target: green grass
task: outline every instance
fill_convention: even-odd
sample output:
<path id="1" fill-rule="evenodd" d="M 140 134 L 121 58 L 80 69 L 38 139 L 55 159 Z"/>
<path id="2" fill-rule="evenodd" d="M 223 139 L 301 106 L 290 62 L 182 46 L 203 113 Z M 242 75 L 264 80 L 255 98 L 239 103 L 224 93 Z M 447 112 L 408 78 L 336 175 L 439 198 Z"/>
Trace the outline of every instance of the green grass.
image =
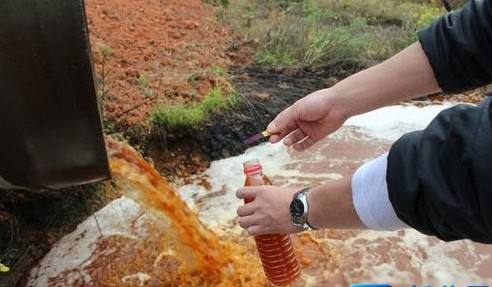
<path id="1" fill-rule="evenodd" d="M 150 118 L 152 123 L 168 130 L 173 130 L 181 128 L 195 128 L 207 120 L 211 114 L 220 110 L 233 107 L 237 102 L 237 98 L 235 94 L 224 95 L 221 87 L 214 87 L 201 102 L 192 104 L 181 104 L 174 106 L 163 105 L 158 107 L 151 115 Z"/>
<path id="2" fill-rule="evenodd" d="M 114 52 L 113 48 L 108 45 L 104 43 L 99 43 L 97 47 L 98 51 L 101 55 L 103 58 L 107 58 L 113 56 L 114 54 Z"/>
<path id="3" fill-rule="evenodd" d="M 229 0 L 206 0 L 205 2 L 209 3 L 213 5 L 221 5 L 223 8 L 227 8 L 229 6 L 230 2 Z"/>
<path id="4" fill-rule="evenodd" d="M 150 82 L 149 78 L 143 73 L 139 73 L 137 80 L 137 84 L 139 88 L 143 90 L 147 88 Z"/>
<path id="5" fill-rule="evenodd" d="M 213 65 L 210 69 L 211 69 L 211 72 L 218 76 L 223 78 L 227 78 L 228 77 L 228 73 L 227 70 L 222 67 L 217 65 Z"/>
<path id="6" fill-rule="evenodd" d="M 310 66 L 327 65 L 343 61 L 353 61 L 369 65 L 379 62 L 391 56 L 416 40 L 416 32 L 427 25 L 444 11 L 439 1 L 381 0 L 308 0 L 300 1 L 274 0 L 265 2 L 261 0 L 231 0 L 230 5 L 218 14 L 223 22 L 243 34 L 246 38 L 255 39 L 260 43 L 254 59 L 260 64 L 274 66 Z"/>

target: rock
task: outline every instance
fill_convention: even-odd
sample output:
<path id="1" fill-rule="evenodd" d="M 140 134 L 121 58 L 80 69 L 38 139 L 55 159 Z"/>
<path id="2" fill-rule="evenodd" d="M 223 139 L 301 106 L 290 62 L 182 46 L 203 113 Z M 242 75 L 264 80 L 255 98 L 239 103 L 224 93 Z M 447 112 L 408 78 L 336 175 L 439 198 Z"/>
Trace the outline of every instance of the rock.
<path id="1" fill-rule="evenodd" d="M 183 20 L 184 27 L 187 29 L 194 29 L 198 27 L 199 27 L 199 23 L 197 21 L 189 20 L 185 20 L 184 22 Z"/>
<path id="2" fill-rule="evenodd" d="M 324 81 L 328 87 L 334 86 L 338 81 L 335 77 L 330 77 L 328 78 Z"/>
<path id="3" fill-rule="evenodd" d="M 262 93 L 255 93 L 255 96 L 261 99 L 262 100 L 266 100 L 270 98 L 271 96 L 271 94 L 264 92 L 260 92 Z"/>

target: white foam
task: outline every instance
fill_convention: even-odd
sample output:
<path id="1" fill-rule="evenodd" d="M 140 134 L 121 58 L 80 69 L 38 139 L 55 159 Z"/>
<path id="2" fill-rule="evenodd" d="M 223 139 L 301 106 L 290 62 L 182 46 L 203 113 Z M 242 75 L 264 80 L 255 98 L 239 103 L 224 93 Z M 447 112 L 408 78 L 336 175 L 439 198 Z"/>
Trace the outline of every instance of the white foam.
<path id="1" fill-rule="evenodd" d="M 342 239 L 330 238 L 324 240 L 323 244 L 328 248 L 334 248 L 340 257 L 337 268 L 329 272 L 341 272 L 346 282 L 357 280 L 377 282 L 412 283 L 418 278 L 423 284 L 438 283 L 446 284 L 457 283 L 490 282 L 491 278 L 480 278 L 475 272 L 482 262 L 486 262 L 492 253 L 479 254 L 474 244 L 468 241 L 448 243 L 438 242 L 413 230 L 407 230 L 402 233 L 366 231 Z M 247 150 L 245 154 L 213 162 L 210 167 L 204 174 L 212 186 L 209 190 L 197 184 L 184 186 L 179 190 L 191 206 L 197 198 L 202 198 L 199 204 L 194 204 L 202 220 L 220 232 L 241 232 L 239 226 L 232 221 L 236 218 L 236 209 L 244 203 L 235 197 L 235 190 L 243 186 L 242 162 L 254 158 L 259 158 L 267 174 L 272 177 L 294 177 L 293 182 L 301 183 L 304 178 L 319 178 L 338 179 L 341 175 L 328 170 L 324 173 L 317 174 L 310 171 L 293 169 L 292 165 L 302 162 L 315 165 L 324 157 L 303 159 L 294 156 L 282 145 L 263 144 Z M 451 106 L 447 104 L 440 106 L 430 106 L 422 108 L 398 106 L 388 107 L 350 119 L 340 131 L 331 136 L 331 140 L 347 140 L 351 142 L 373 138 L 394 140 L 406 132 L 424 128 L 440 111 Z M 43 287 L 48 285 L 48 280 L 67 270 L 81 270 L 87 265 L 100 235 L 94 218 L 90 217 L 78 226 L 74 232 L 61 239 L 31 273 L 31 278 L 27 286 Z M 95 214 L 105 235 L 120 234 L 139 241 L 142 237 L 138 235 L 146 231 L 130 226 L 129 222 L 139 216 L 141 211 L 139 205 L 131 200 L 123 197 L 112 202 Z M 123 277 L 124 281 L 138 281 L 139 286 L 148 283 L 149 275 L 144 273 L 136 273 Z M 66 275 L 73 281 L 82 279 L 90 286 L 90 276 L 82 272 L 72 272 Z M 473 259 L 474 265 L 470 267 L 464 266 L 457 254 L 465 254 Z M 395 261 L 402 256 L 407 265 L 417 271 L 400 270 Z M 351 154 L 345 154 L 329 160 L 337 165 L 342 165 Z M 305 286 L 315 286 L 319 277 L 307 276 Z M 349 266 L 343 266 L 344 261 L 349 262 L 355 258 L 359 261 Z M 353 133 L 353 128 L 348 127 L 356 127 L 361 134 Z M 389 245 L 391 249 L 384 251 L 379 250 Z M 201 197 L 214 193 L 215 196 Z"/>
<path id="2" fill-rule="evenodd" d="M 236 217 L 236 209 L 244 203 L 235 196 L 235 191 L 244 185 L 244 177 L 242 167 L 243 162 L 249 160 L 257 158 L 261 159 L 262 167 L 267 171 L 270 176 L 281 172 L 282 165 L 288 162 L 291 157 L 286 148 L 280 144 L 274 145 L 266 143 L 249 149 L 242 155 L 212 162 L 210 167 L 204 174 L 209 180 L 212 186 L 210 190 L 197 186 L 196 184 L 186 185 L 180 188 L 180 194 L 199 194 L 203 195 L 211 192 L 226 191 L 223 195 L 218 197 L 214 197 L 209 200 L 205 201 L 205 205 L 200 209 L 200 216 L 203 221 L 209 224 L 210 227 L 215 228 L 226 225 L 230 225 L 231 221 Z"/>
<path id="3" fill-rule="evenodd" d="M 137 272 L 137 273 L 129 275 L 126 276 L 122 278 L 122 282 L 127 284 L 135 280 L 138 280 L 138 286 L 144 286 L 148 280 L 149 281 L 151 278 L 151 276 L 145 273 L 141 272 Z"/>
<path id="4" fill-rule="evenodd" d="M 201 195 L 225 189 L 225 194 L 207 201 L 200 209 L 200 215 L 205 222 L 215 228 L 229 224 L 236 216 L 236 209 L 244 203 L 235 197 L 235 191 L 244 185 L 244 176 L 242 170 L 242 163 L 248 160 L 258 158 L 261 162 L 264 170 L 270 177 L 279 176 L 292 178 L 291 183 L 303 183 L 295 177 L 327 179 L 337 179 L 342 178 L 340 174 L 330 172 L 317 174 L 299 170 L 283 168 L 287 164 L 292 164 L 298 162 L 283 144 L 274 144 L 264 143 L 247 150 L 244 154 L 212 162 L 210 167 L 204 174 L 209 180 L 212 186 L 210 191 L 196 184 L 186 185 L 180 188 L 180 192 L 188 200 L 193 195 Z M 426 106 L 422 108 L 411 106 L 392 106 L 383 108 L 349 119 L 344 126 L 357 127 L 359 132 L 363 133 L 372 138 L 395 140 L 404 133 L 424 128 L 439 112 L 452 106 L 451 104 Z M 333 140 L 350 137 L 350 141 L 356 140 L 350 130 L 342 128 L 329 137 Z M 341 159 L 330 159 L 334 164 Z M 314 157 L 312 164 L 317 164 Z"/>
<path id="5" fill-rule="evenodd" d="M 442 105 L 431 105 L 423 107 L 409 106 L 402 106 L 398 105 L 385 107 L 360 115 L 349 118 L 344 125 L 359 127 L 362 131 L 375 138 L 385 139 L 393 141 L 399 138 L 403 134 L 411 131 L 420 130 L 424 128 L 442 111 L 455 105 L 455 104 L 446 103 Z"/>
<path id="6" fill-rule="evenodd" d="M 140 211 L 140 206 L 132 200 L 124 197 L 113 201 L 80 224 L 75 231 L 65 236 L 53 246 L 53 247 L 43 259 L 38 266 L 31 271 L 31 278 L 26 286 L 39 287 L 43 287 L 48 286 L 49 278 L 55 277 L 64 271 L 74 269 L 81 269 L 89 264 L 89 259 L 93 253 L 96 247 L 96 242 L 101 235 L 97 226 L 96 219 L 105 236 L 114 235 L 123 235 L 135 239 L 139 239 L 130 233 L 131 226 L 129 222 L 137 217 Z M 91 284 L 89 275 L 82 272 L 69 273 L 74 278 L 66 278 L 74 280 L 83 279 L 87 285 Z"/>
<path id="7" fill-rule="evenodd" d="M 456 254 L 463 252 L 476 257 L 476 264 L 480 264 L 486 259 L 476 255 L 471 242 L 455 242 L 451 243 L 439 242 L 414 230 L 407 230 L 400 234 L 396 232 L 387 232 L 365 231 L 343 240 L 325 239 L 326 248 L 335 248 L 343 260 L 351 261 L 353 256 L 360 256 L 360 267 L 346 266 L 342 271 L 349 282 L 354 278 L 371 282 L 391 282 L 395 284 L 419 282 L 423 284 L 434 283 L 450 284 L 457 282 L 480 282 L 481 278 L 461 264 Z M 338 179 L 341 175 L 328 171 L 316 175 L 309 171 L 292 169 L 299 161 L 313 165 L 317 164 L 317 158 L 301 159 L 293 156 L 287 148 L 280 144 L 272 145 L 267 143 L 248 149 L 245 154 L 213 162 L 204 175 L 207 176 L 212 186 L 210 190 L 200 187 L 200 193 L 204 194 L 226 189 L 225 194 L 204 200 L 199 210 L 200 217 L 211 227 L 230 231 L 239 231 L 238 225 L 232 223 L 236 217 L 236 209 L 244 203 L 235 197 L 234 191 L 243 185 L 242 162 L 254 158 L 260 159 L 265 171 L 270 177 L 299 177 L 288 182 L 302 182 L 303 178 L 327 178 Z M 446 104 L 422 107 L 406 106 L 395 106 L 387 107 L 349 119 L 340 130 L 329 137 L 331 141 L 342 140 L 362 145 L 369 139 L 380 139 L 392 142 L 405 133 L 425 128 L 441 111 L 454 105 Z M 342 165 L 350 159 L 350 152 L 328 160 L 335 165 Z M 401 257 L 414 271 L 400 270 L 397 263 L 397 257 Z M 380 250 L 385 244 L 395 249 L 383 254 Z M 195 185 L 182 186 L 182 192 L 196 187 Z M 383 263 L 383 258 L 389 258 Z M 358 133 L 354 133 L 354 126 Z"/>

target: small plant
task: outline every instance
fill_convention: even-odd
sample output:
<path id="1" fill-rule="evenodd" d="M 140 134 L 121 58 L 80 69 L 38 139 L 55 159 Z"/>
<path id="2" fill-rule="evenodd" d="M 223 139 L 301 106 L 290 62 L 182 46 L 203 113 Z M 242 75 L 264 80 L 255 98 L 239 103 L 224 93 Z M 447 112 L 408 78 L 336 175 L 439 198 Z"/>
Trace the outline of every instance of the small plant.
<path id="1" fill-rule="evenodd" d="M 293 66 L 299 63 L 299 60 L 294 57 L 289 51 L 278 51 L 266 49 L 256 55 L 256 60 L 259 64 L 263 64 L 271 66 L 272 65 Z"/>
<path id="2" fill-rule="evenodd" d="M 211 67 L 211 71 L 216 75 L 220 77 L 224 78 L 228 76 L 228 74 L 226 70 L 220 66 L 215 65 Z"/>
<path id="3" fill-rule="evenodd" d="M 10 268 L 9 267 L 5 265 L 0 262 L 0 273 L 5 273 L 10 271 Z"/>
<path id="4" fill-rule="evenodd" d="M 213 5 L 220 5 L 224 8 L 227 8 L 229 6 L 230 2 L 229 0 L 208 0 L 205 2 L 207 2 Z"/>
<path id="5" fill-rule="evenodd" d="M 117 132 L 117 127 L 115 122 L 107 120 L 104 120 L 103 123 L 103 127 L 105 134 L 112 134 L 116 132 Z"/>
<path id="6" fill-rule="evenodd" d="M 442 8 L 434 7 L 421 7 L 418 12 L 414 13 L 415 20 L 417 28 L 419 29 L 423 28 L 431 23 L 443 13 L 443 12 Z"/>
<path id="7" fill-rule="evenodd" d="M 99 51 L 103 57 L 103 58 L 107 58 L 111 57 L 114 53 L 114 50 L 108 45 L 103 43 L 98 46 Z"/>
<path id="8" fill-rule="evenodd" d="M 232 94 L 224 96 L 221 87 L 214 87 L 201 102 L 192 104 L 182 104 L 175 106 L 160 106 L 150 115 L 151 122 L 166 129 L 171 130 L 182 128 L 193 128 L 204 122 L 211 114 L 220 110 L 221 109 L 225 109 L 233 107 L 237 102 L 236 95 Z"/>
<path id="9" fill-rule="evenodd" d="M 143 73 L 139 73 L 139 75 L 137 79 L 137 85 L 138 85 L 140 89 L 144 90 L 148 87 L 149 83 L 149 80 L 147 76 Z"/>
<path id="10" fill-rule="evenodd" d="M 146 98 L 150 98 L 154 96 L 154 91 L 149 87 L 150 81 L 148 77 L 145 73 L 139 73 L 139 74 L 136 81 L 139 88 L 143 93 L 143 94 Z"/>
<path id="11" fill-rule="evenodd" d="M 109 71 L 106 66 L 109 58 L 114 55 L 114 50 L 108 45 L 103 43 L 98 45 L 98 51 L 101 56 L 101 63 L 100 82 L 100 86 L 98 90 L 98 93 L 101 105 L 103 104 L 106 98 L 109 91 L 108 91 L 106 82 L 109 74 Z"/>

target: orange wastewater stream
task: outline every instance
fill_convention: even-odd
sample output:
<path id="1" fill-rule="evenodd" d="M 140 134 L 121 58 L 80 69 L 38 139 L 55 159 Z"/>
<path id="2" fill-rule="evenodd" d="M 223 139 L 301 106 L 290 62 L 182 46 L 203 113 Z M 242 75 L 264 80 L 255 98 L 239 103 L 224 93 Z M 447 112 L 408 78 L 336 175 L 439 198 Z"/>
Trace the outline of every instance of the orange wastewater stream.
<path id="1" fill-rule="evenodd" d="M 178 194 L 168 183 L 150 164 L 140 157 L 136 151 L 127 145 L 119 143 L 113 140 L 108 140 L 107 144 L 113 178 L 114 182 L 130 197 L 146 207 L 169 218 L 170 226 L 166 233 L 168 237 L 175 237 L 176 245 L 174 252 L 179 267 L 173 275 L 168 277 L 171 282 L 161 282 L 174 285 L 199 286 L 209 285 L 220 286 L 256 286 L 265 284 L 262 274 L 261 266 L 254 254 L 248 251 L 246 246 L 242 246 L 231 240 L 222 240 L 202 223 L 195 212 L 191 210 Z M 173 241 L 162 237 L 163 242 Z"/>

